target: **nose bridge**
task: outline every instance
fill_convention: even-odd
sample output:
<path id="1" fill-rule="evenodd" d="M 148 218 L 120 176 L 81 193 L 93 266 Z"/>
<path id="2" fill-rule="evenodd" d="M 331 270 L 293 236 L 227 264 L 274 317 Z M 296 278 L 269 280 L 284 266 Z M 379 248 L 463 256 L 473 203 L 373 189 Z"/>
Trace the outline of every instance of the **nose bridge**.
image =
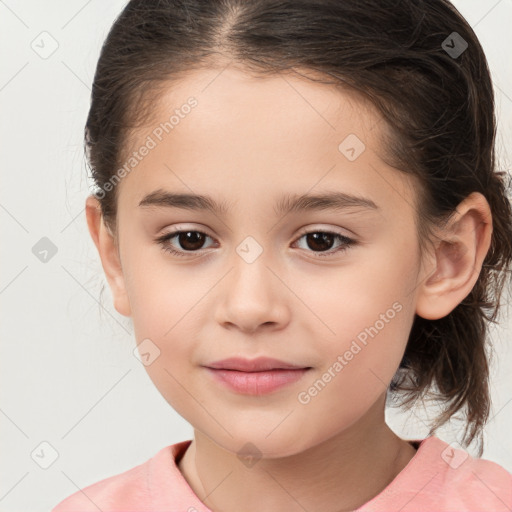
<path id="1" fill-rule="evenodd" d="M 253 235 L 248 235 L 236 246 L 231 261 L 233 267 L 233 274 L 231 278 L 231 285 L 238 289 L 239 284 L 246 294 L 251 295 L 257 291 L 259 293 L 268 286 L 272 285 L 271 281 L 275 278 L 270 271 L 268 267 L 270 254 L 268 247 L 264 247 L 265 242 L 263 241 L 261 236 L 258 236 L 259 241 Z"/>
<path id="2" fill-rule="evenodd" d="M 282 285 L 271 270 L 270 253 L 254 236 L 248 235 L 236 246 L 229 263 L 230 271 L 223 288 L 217 310 L 217 321 L 222 324 L 228 323 L 237 325 L 241 330 L 254 331 L 261 324 L 282 324 L 286 317 L 285 298 L 280 293 Z"/>

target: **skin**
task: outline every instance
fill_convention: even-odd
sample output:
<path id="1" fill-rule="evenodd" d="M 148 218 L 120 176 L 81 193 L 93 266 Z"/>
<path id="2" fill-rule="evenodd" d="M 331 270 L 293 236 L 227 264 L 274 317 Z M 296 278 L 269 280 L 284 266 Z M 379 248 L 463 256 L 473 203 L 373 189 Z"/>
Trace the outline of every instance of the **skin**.
<path id="1" fill-rule="evenodd" d="M 119 313 L 132 318 L 137 344 L 148 337 L 160 349 L 160 356 L 145 369 L 167 402 L 194 427 L 194 439 L 178 466 L 193 490 L 212 511 L 353 510 L 381 492 L 416 454 L 415 449 L 387 426 L 384 419 L 386 390 L 402 358 L 415 314 L 431 319 L 443 318 L 473 289 L 491 241 L 492 225 L 489 204 L 478 192 L 464 199 L 446 228 L 439 229 L 433 250 L 420 252 L 415 223 L 416 181 L 383 162 L 380 115 L 355 95 L 296 76 L 253 77 L 234 67 L 196 71 L 174 84 L 155 106 L 155 122 L 135 132 L 131 149 L 139 147 L 154 128 L 192 95 L 199 103 L 119 184 L 117 234 L 107 230 L 94 195 L 86 199 L 87 221 Z M 301 380 L 270 394 L 255 397 L 236 393 L 215 382 L 201 365 L 232 356 L 254 358 L 263 355 L 312 368 Z M 315 193 L 335 190 L 370 198 L 380 209 L 306 211 L 277 216 L 272 207 L 282 193 Z M 311 387 L 366 328 L 372 325 L 397 302 L 402 308 L 307 405 L 299 402 L 298 393 Z M 205 194 L 231 207 L 225 215 L 171 208 L 139 208 L 141 198 L 159 188 L 174 192 Z M 208 234 L 203 244 L 181 257 L 166 253 L 154 239 L 178 227 Z M 341 244 L 334 239 L 322 250 L 301 234 L 302 230 L 339 233 L 357 241 L 343 252 L 334 252 Z M 367 148 L 352 162 L 337 148 L 348 134 L 356 134 Z M 250 264 L 235 251 L 248 235 L 254 238 L 264 251 Z M 262 457 L 249 468 L 236 455 L 248 441 L 257 447 Z M 176 237 L 168 242 L 175 250 L 187 251 Z"/>

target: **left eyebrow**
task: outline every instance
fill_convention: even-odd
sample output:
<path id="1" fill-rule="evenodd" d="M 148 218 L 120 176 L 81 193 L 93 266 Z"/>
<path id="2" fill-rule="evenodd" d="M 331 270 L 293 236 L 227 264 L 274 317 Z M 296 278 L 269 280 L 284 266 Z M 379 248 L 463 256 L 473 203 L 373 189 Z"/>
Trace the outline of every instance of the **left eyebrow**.
<path id="1" fill-rule="evenodd" d="M 284 215 L 290 213 L 305 211 L 340 210 L 359 208 L 370 210 L 379 210 L 378 206 L 371 199 L 340 192 L 330 192 L 316 195 L 301 194 L 289 194 L 281 197 L 273 208 L 276 215 Z M 159 189 L 145 196 L 139 203 L 139 207 L 154 207 L 177 208 L 195 211 L 208 211 L 220 215 L 228 213 L 230 208 L 227 202 L 218 202 L 209 196 L 192 194 L 174 193 Z"/>
<path id="2" fill-rule="evenodd" d="M 359 208 L 367 210 L 379 210 L 379 207 L 371 199 L 363 197 L 340 192 L 329 192 L 323 194 L 311 195 L 305 194 L 301 195 L 297 194 L 291 194 L 283 196 L 276 204 L 274 208 L 276 215 L 283 215 L 296 212 L 309 211 L 335 210 L 339 211 L 348 209 Z"/>

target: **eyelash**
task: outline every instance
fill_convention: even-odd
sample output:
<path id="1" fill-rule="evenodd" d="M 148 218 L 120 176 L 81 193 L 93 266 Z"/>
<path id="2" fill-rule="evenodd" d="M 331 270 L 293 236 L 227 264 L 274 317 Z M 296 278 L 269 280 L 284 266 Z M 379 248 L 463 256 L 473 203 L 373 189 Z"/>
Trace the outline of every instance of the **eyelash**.
<path id="1" fill-rule="evenodd" d="M 303 232 L 297 239 L 297 241 L 309 234 L 319 234 L 317 233 L 332 235 L 344 244 L 340 247 L 334 250 L 320 252 L 310 251 L 322 258 L 326 258 L 343 252 L 347 250 L 352 246 L 356 244 L 357 241 L 335 232 L 316 230 Z M 169 246 L 168 241 L 180 234 L 190 232 L 199 233 L 210 238 L 206 233 L 196 230 L 176 230 L 176 231 L 169 233 L 157 238 L 155 242 L 161 245 L 162 249 L 166 252 L 179 257 L 186 257 L 190 254 L 194 254 L 200 251 L 178 251 Z"/>

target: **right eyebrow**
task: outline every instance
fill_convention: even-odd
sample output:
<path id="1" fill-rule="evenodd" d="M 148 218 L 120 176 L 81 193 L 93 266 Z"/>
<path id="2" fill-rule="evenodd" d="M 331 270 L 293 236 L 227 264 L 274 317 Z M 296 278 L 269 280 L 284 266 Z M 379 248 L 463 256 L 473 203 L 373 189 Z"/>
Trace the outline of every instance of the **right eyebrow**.
<path id="1" fill-rule="evenodd" d="M 159 189 L 144 197 L 139 203 L 139 207 L 148 208 L 148 207 L 167 208 L 179 208 L 188 210 L 205 211 L 209 211 L 215 214 L 227 214 L 229 210 L 227 203 L 219 203 L 209 196 L 179 193 L 173 193 Z"/>

